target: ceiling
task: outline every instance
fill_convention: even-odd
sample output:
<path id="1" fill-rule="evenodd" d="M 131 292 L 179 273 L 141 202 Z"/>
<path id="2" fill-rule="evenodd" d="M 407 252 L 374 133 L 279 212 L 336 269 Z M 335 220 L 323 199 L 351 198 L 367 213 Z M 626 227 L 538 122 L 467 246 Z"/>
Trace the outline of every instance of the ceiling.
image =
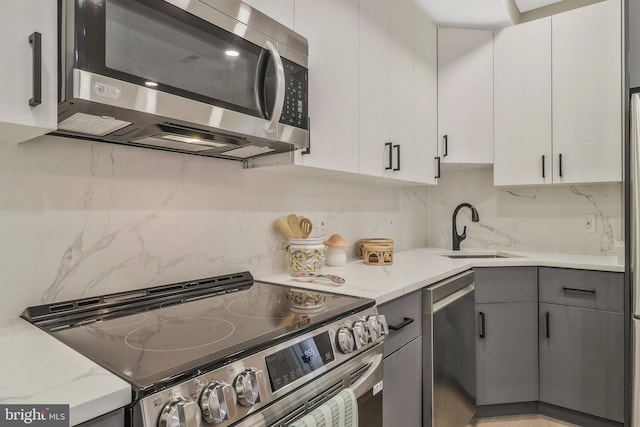
<path id="1" fill-rule="evenodd" d="M 427 13 L 435 24 L 441 27 L 457 27 L 487 29 L 495 29 L 510 26 L 520 21 L 520 13 L 528 11 L 561 1 L 562 0 L 415 0 Z"/>

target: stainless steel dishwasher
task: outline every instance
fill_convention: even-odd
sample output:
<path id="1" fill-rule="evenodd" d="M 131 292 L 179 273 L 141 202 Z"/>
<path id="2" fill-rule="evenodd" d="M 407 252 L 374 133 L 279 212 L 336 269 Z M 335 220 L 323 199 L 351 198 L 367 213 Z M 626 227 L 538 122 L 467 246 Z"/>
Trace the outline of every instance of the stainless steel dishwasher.
<path id="1" fill-rule="evenodd" d="M 475 318 L 474 311 L 475 299 L 473 271 L 468 271 L 439 282 L 424 289 L 422 294 L 423 304 L 423 425 L 427 427 L 465 427 L 474 415 L 476 406 L 475 363 Z"/>

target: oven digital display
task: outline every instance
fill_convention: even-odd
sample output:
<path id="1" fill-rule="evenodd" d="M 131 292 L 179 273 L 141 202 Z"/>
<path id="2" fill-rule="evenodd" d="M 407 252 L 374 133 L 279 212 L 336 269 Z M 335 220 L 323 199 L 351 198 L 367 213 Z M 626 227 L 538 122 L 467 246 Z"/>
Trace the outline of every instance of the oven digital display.
<path id="1" fill-rule="evenodd" d="M 316 336 L 308 339 L 265 357 L 265 360 L 271 384 L 272 391 L 276 391 L 298 379 L 320 368 L 335 359 L 328 331 Z"/>

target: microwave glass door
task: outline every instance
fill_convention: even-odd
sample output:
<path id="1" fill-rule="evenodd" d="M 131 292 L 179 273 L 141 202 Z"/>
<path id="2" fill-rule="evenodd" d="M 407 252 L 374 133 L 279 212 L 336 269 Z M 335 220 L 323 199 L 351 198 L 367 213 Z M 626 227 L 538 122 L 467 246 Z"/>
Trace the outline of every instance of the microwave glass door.
<path id="1" fill-rule="evenodd" d="M 269 118 L 269 113 L 273 108 L 275 95 L 274 84 L 275 66 L 269 51 L 220 28 L 166 2 L 142 0 L 105 0 L 103 8 L 84 7 L 85 46 L 77 64 L 85 70 L 207 103 L 258 117 Z"/>

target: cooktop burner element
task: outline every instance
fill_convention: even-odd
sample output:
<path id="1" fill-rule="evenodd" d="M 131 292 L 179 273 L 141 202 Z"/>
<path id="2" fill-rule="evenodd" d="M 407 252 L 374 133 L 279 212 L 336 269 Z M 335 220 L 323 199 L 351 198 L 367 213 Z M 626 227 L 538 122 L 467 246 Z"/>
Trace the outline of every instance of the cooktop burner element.
<path id="1" fill-rule="evenodd" d="M 155 323 L 144 325 L 133 330 L 126 335 L 124 340 L 127 345 L 135 349 L 143 351 L 185 351 L 211 345 L 224 340 L 232 335 L 235 329 L 234 325 L 230 321 L 206 317 L 161 319 Z"/>
<path id="2" fill-rule="evenodd" d="M 292 384 L 302 384 L 351 358 L 357 353 L 380 343 L 383 334 L 369 333 L 369 324 L 384 322 L 377 314 L 373 299 L 318 293 L 324 303 L 312 310 L 300 309 L 289 302 L 290 287 L 257 282 L 247 272 L 236 274 L 27 308 L 22 316 L 79 352 L 129 382 L 134 390 L 134 402 L 130 405 L 131 417 L 144 420 L 141 425 L 156 426 L 162 420 L 185 417 L 187 407 L 209 419 L 218 419 L 212 413 L 211 406 L 238 404 L 239 408 L 227 413 L 223 427 L 247 415 L 256 407 L 262 407 L 290 392 Z M 298 352 L 304 355 L 301 363 Z M 345 341 L 347 335 L 354 339 Z M 176 394 L 184 397 L 176 400 Z"/>

